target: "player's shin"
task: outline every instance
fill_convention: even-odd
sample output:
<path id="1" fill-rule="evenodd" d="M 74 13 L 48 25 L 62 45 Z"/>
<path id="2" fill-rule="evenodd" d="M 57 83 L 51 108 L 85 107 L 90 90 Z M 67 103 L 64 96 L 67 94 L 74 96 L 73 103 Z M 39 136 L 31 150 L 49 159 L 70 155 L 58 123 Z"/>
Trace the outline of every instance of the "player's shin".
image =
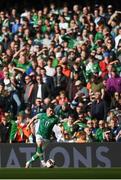
<path id="1" fill-rule="evenodd" d="M 42 147 L 37 147 L 37 152 L 38 152 L 41 163 L 41 167 L 46 167 L 46 162 L 44 160 L 43 151 Z"/>

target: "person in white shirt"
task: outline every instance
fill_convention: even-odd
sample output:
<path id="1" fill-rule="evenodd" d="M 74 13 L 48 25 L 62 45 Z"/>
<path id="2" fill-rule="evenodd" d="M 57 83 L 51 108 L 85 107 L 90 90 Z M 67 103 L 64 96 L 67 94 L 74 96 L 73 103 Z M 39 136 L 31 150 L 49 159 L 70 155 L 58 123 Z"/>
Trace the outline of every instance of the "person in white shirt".
<path id="1" fill-rule="evenodd" d="M 46 69 L 46 75 L 52 77 L 54 76 L 56 72 L 55 70 L 56 69 L 52 67 L 52 59 L 50 57 L 49 60 L 47 62 L 47 66 L 43 67 Z"/>
<path id="2" fill-rule="evenodd" d="M 60 16 L 59 19 L 60 19 L 59 26 L 60 29 L 66 29 L 66 31 L 69 27 L 69 25 L 65 20 L 63 16 Z"/>
<path id="3" fill-rule="evenodd" d="M 115 38 L 115 49 L 119 48 L 118 47 L 118 45 L 121 39 L 121 26 L 118 31 L 118 34 Z"/>

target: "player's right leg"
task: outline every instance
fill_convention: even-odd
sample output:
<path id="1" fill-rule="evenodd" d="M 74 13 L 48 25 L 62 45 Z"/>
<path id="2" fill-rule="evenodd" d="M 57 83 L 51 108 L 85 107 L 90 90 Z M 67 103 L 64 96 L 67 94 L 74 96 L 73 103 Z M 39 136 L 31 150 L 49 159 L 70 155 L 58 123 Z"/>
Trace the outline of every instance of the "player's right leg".
<path id="1" fill-rule="evenodd" d="M 26 162 L 25 168 L 29 168 L 32 163 L 33 162 L 37 159 L 40 158 L 41 158 L 41 159 L 43 163 L 43 167 L 44 165 L 43 156 L 42 143 L 43 145 L 42 139 L 38 136 L 36 139 L 37 148 L 36 152 L 29 161 Z"/>

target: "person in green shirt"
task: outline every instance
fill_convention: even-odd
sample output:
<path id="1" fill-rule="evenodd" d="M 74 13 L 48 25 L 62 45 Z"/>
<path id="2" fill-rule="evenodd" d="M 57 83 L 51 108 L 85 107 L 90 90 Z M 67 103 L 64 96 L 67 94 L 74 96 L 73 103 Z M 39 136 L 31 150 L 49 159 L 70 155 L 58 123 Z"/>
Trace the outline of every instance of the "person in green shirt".
<path id="1" fill-rule="evenodd" d="M 45 147 L 50 141 L 51 136 L 53 129 L 54 125 L 58 123 L 58 118 L 54 115 L 54 111 L 52 107 L 50 106 L 49 106 L 46 111 L 46 113 L 42 113 L 38 114 L 32 118 L 28 125 L 29 128 L 30 126 L 33 122 L 37 120 L 38 122 L 37 121 L 37 126 L 35 128 L 36 134 L 36 138 L 37 150 L 36 152 L 29 161 L 26 162 L 26 164 L 25 168 L 29 168 L 29 167 L 33 161 L 34 161 L 39 158 L 40 158 L 41 164 L 44 167 L 46 167 L 46 164 L 44 160 L 43 154 L 43 150 Z"/>
<path id="2" fill-rule="evenodd" d="M 103 142 L 104 141 L 104 137 L 103 134 L 105 131 L 105 124 L 104 120 L 100 120 L 98 124 L 99 124 L 99 128 L 96 130 L 96 136 L 95 137 L 97 142 Z"/>
<path id="3" fill-rule="evenodd" d="M 77 40 L 76 40 L 74 32 L 73 31 L 75 30 L 70 30 L 70 31 L 66 33 L 62 36 L 62 40 L 68 43 L 68 48 L 71 49 L 72 49 L 76 46 Z"/>

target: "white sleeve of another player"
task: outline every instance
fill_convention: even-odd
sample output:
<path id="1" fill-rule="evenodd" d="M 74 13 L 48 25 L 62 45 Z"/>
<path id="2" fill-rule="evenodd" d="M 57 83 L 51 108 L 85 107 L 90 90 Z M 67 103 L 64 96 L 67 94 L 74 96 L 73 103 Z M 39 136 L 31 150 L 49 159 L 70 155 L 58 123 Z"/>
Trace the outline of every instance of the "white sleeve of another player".
<path id="1" fill-rule="evenodd" d="M 55 136 L 57 140 L 57 142 L 63 142 L 64 140 L 63 135 L 61 131 L 61 128 L 56 124 L 55 124 L 52 130 L 55 134 Z"/>
<path id="2" fill-rule="evenodd" d="M 34 126 L 35 128 L 35 136 L 37 134 L 40 124 L 40 120 L 36 121 L 35 122 Z"/>

